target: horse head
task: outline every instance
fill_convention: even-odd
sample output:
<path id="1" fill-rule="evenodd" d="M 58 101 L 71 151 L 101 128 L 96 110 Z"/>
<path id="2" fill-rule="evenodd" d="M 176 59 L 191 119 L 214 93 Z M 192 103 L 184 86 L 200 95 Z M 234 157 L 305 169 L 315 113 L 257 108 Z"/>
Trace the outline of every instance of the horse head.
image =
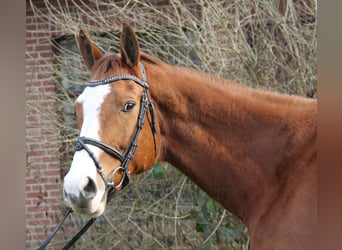
<path id="1" fill-rule="evenodd" d="M 148 91 L 148 86 L 145 70 L 140 58 L 140 50 L 138 40 L 133 30 L 128 24 L 124 24 L 120 39 L 120 54 L 114 54 L 104 55 L 83 29 L 79 32 L 78 41 L 80 51 L 87 69 L 90 71 L 90 81 L 85 84 L 85 89 L 75 101 L 75 109 L 78 127 L 80 132 L 70 169 L 64 179 L 64 199 L 76 212 L 94 217 L 101 215 L 105 209 L 108 194 L 116 190 L 120 190 L 128 183 L 129 177 L 149 169 L 156 160 L 158 135 L 156 129 L 153 107 Z"/>

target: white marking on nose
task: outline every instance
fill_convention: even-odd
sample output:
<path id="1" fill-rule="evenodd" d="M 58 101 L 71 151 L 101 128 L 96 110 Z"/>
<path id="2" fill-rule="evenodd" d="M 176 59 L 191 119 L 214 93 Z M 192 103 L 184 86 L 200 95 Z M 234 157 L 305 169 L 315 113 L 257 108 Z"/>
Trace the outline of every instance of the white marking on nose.
<path id="1" fill-rule="evenodd" d="M 83 124 L 80 132 L 80 136 L 88 137 L 96 140 L 100 140 L 99 136 L 100 124 L 99 118 L 101 107 L 106 97 L 110 92 L 110 85 L 102 85 L 95 87 L 86 87 L 82 94 L 77 98 L 76 102 L 81 103 L 83 112 Z M 66 196 L 71 196 L 74 198 L 79 197 L 84 194 L 85 182 L 91 180 L 95 186 L 95 190 L 97 190 L 96 175 L 97 171 L 93 161 L 85 150 L 75 151 L 73 160 L 69 171 L 64 179 L 64 190 Z M 94 155 L 97 160 L 100 153 L 100 149 L 91 145 L 87 145 Z M 101 199 L 104 191 L 95 195 L 94 199 L 100 199 L 95 196 L 101 196 Z"/>

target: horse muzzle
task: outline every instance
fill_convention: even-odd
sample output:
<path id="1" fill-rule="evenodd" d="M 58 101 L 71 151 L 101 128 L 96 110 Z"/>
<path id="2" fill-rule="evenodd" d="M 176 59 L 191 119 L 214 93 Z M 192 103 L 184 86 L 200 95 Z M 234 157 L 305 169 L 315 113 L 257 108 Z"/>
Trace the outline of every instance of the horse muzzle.
<path id="1" fill-rule="evenodd" d="M 99 189 L 96 184 L 96 180 L 95 180 L 90 177 L 85 177 L 77 183 L 73 182 L 67 175 L 65 178 L 63 189 L 63 194 L 65 202 L 77 213 L 86 215 L 96 217 L 102 214 L 105 209 L 106 205 L 107 197 L 107 191 Z"/>

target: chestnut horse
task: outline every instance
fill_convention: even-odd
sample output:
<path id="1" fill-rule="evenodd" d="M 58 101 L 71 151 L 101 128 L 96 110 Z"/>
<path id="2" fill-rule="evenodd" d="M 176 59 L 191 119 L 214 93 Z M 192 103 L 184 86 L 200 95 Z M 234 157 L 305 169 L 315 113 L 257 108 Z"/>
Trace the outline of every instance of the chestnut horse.
<path id="1" fill-rule="evenodd" d="M 107 196 L 113 190 L 120 190 L 127 184 L 130 177 L 148 170 L 157 161 L 165 161 L 170 163 L 181 171 L 210 196 L 235 215 L 249 228 L 251 249 L 313 249 L 315 245 L 315 236 L 317 205 L 317 145 L 317 100 L 253 89 L 234 82 L 186 68 L 171 66 L 154 57 L 141 52 L 135 33 L 129 25 L 124 24 L 120 40 L 120 53 L 104 55 L 84 31 L 80 31 L 78 39 L 80 51 L 87 68 L 91 73 L 91 78 L 83 92 L 76 100 L 75 107 L 78 125 L 80 133 L 71 167 L 64 180 L 64 198 L 74 211 L 94 217 L 101 215 L 105 209 Z"/>

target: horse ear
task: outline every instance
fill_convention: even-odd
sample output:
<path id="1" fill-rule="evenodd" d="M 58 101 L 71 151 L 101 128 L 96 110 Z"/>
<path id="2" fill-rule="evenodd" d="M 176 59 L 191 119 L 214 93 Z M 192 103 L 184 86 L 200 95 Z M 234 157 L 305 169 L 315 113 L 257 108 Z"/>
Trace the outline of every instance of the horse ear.
<path id="1" fill-rule="evenodd" d="M 87 33 L 82 29 L 79 31 L 78 40 L 79 48 L 85 64 L 88 70 L 90 71 L 95 62 L 103 56 L 102 52 L 100 50 L 95 44 L 89 37 Z"/>
<path id="2" fill-rule="evenodd" d="M 123 62 L 127 64 L 128 66 L 132 67 L 136 66 L 139 62 L 140 58 L 140 50 L 138 41 L 136 35 L 134 31 L 130 25 L 126 23 L 123 23 L 123 29 L 121 33 L 120 40 L 120 49 L 122 57 Z"/>

